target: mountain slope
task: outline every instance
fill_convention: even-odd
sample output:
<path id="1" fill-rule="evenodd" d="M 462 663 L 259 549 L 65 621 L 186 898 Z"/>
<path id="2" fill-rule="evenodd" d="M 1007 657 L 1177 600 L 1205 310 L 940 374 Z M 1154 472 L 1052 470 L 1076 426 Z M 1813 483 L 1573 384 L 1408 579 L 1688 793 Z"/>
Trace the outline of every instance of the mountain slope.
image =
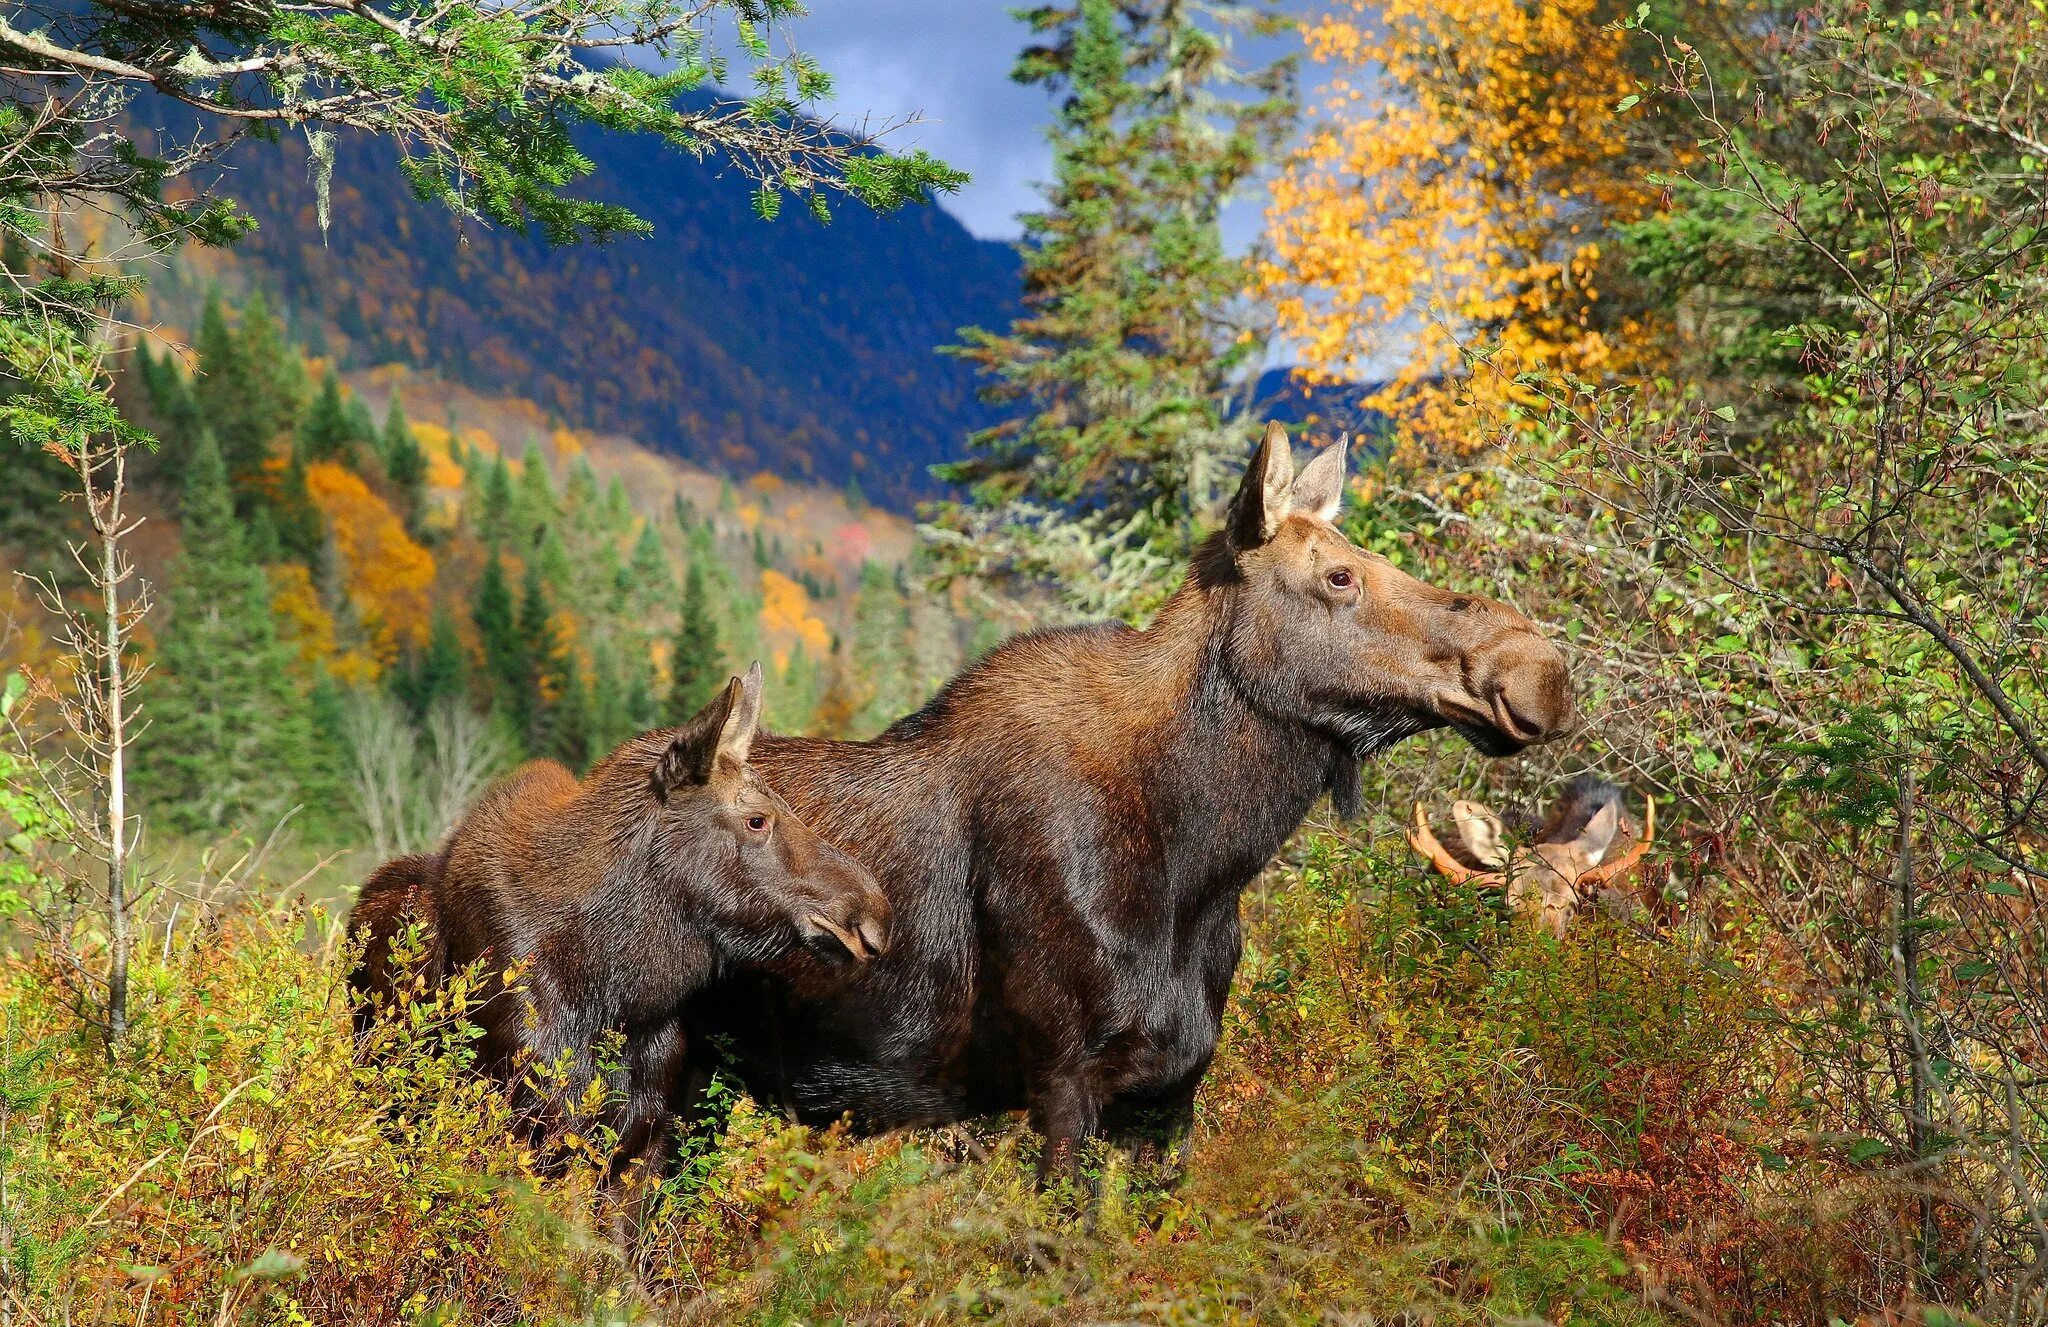
<path id="1" fill-rule="evenodd" d="M 231 258 L 252 280 L 284 296 L 301 328 L 327 326 L 345 365 L 398 361 L 436 370 L 481 391 L 525 396 L 573 426 L 627 433 L 665 451 L 739 476 L 760 470 L 834 485 L 854 476 L 869 495 L 899 508 L 935 491 L 925 467 L 958 454 L 966 432 L 988 421 L 967 368 L 934 352 L 964 325 L 1002 325 L 1012 316 L 1019 288 L 1017 258 L 1009 246 L 975 239 L 937 206 L 879 217 L 849 202 L 824 226 L 794 206 L 771 224 L 752 215 L 746 183 L 642 138 L 591 137 L 581 145 L 599 167 L 586 192 L 628 206 L 655 225 L 653 237 L 553 250 L 525 236 L 458 225 L 447 213 L 414 200 L 387 156 L 359 142 L 341 145 L 332 186 L 332 223 L 323 243 L 301 141 L 243 149 L 226 188 L 260 223 Z"/>

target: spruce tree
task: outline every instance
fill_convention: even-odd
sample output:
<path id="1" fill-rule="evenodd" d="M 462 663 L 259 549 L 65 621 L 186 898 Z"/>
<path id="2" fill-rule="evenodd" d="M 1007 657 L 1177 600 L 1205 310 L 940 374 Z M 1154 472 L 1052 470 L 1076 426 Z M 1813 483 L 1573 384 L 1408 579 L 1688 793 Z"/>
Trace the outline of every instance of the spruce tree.
<path id="1" fill-rule="evenodd" d="M 479 522 L 479 534 L 486 543 L 501 547 L 511 543 L 515 535 L 515 512 L 516 502 L 510 470 L 503 456 L 499 454 L 492 459 L 484 474 Z"/>
<path id="2" fill-rule="evenodd" d="M 141 755 L 146 796 L 163 820 L 173 828 L 201 833 L 246 825 L 281 812 L 297 793 L 296 776 L 311 738 L 306 705 L 289 680 L 287 650 L 278 640 L 266 575 L 249 557 L 243 527 L 236 516 L 224 459 L 209 433 L 201 433 L 187 468 L 181 528 L 184 544 L 171 578 L 168 619 L 161 635 Z"/>
<path id="3" fill-rule="evenodd" d="M 401 513 L 409 530 L 417 533 L 425 513 L 426 497 L 427 458 L 406 419 L 398 396 L 393 393 L 379 443 L 380 454 L 387 478 L 398 495 Z"/>
<path id="4" fill-rule="evenodd" d="M 819 704 L 820 682 L 817 667 L 799 640 L 792 648 L 782 670 L 774 693 L 769 696 L 767 706 L 772 726 L 779 731 L 802 733 L 810 731 Z"/>
<path id="5" fill-rule="evenodd" d="M 560 685 L 568 651 L 556 640 L 540 568 L 536 562 L 528 561 L 524 576 L 517 620 L 517 634 L 527 662 L 522 675 L 509 679 L 514 685 L 512 714 L 520 723 L 532 750 L 548 749 L 547 718 L 541 692 L 544 680 Z M 573 659 L 567 659 L 566 673 L 575 674 Z"/>
<path id="6" fill-rule="evenodd" d="M 194 390 L 199 414 L 215 435 L 241 510 L 246 515 L 268 492 L 265 464 L 294 430 L 303 402 L 303 372 L 296 353 L 287 347 L 260 291 L 250 297 L 239 330 L 229 328 L 217 292 L 210 295 L 203 316 L 198 343 L 200 376 Z M 289 521 L 281 512 L 279 525 L 289 547 Z"/>
<path id="7" fill-rule="evenodd" d="M 542 534 L 556 528 L 561 512 L 546 462 L 538 445 L 530 442 L 521 464 L 514 505 L 513 525 L 521 547 L 532 547 Z"/>
<path id="8" fill-rule="evenodd" d="M 667 556 L 651 523 L 644 525 L 622 576 L 627 611 L 632 620 L 645 624 L 654 614 L 666 612 L 676 590 L 675 578 Z"/>
<path id="9" fill-rule="evenodd" d="M 312 567 L 316 566 L 326 537 L 323 518 L 309 491 L 303 458 L 293 449 L 276 483 L 267 490 L 279 544 L 286 553 Z"/>
<path id="10" fill-rule="evenodd" d="M 861 736 L 871 736 L 908 711 L 915 699 L 909 678 L 908 623 L 906 599 L 894 576 L 882 565 L 871 560 L 863 565 L 854 613 L 854 633 L 850 661 L 854 686 L 862 701 L 853 717 L 853 730 Z"/>
<path id="11" fill-rule="evenodd" d="M 535 748 L 552 756 L 573 771 L 582 772 L 602 751 L 597 733 L 597 719 L 590 687 L 571 650 L 566 652 L 555 679 L 556 700 L 542 715 L 542 729 L 533 744 Z"/>
<path id="12" fill-rule="evenodd" d="M 700 560 L 692 560 L 686 576 L 680 624 L 674 638 L 670 666 L 670 682 L 667 719 L 670 724 L 681 724 L 699 711 L 728 679 L 727 665 L 721 651 L 718 631 L 712 611 Z"/>
<path id="13" fill-rule="evenodd" d="M 621 477 L 615 474 L 606 489 L 604 505 L 605 529 L 614 537 L 622 536 L 632 527 L 633 513 L 629 495 Z"/>
<path id="14" fill-rule="evenodd" d="M 421 721 L 437 701 L 445 697 L 460 697 L 465 689 L 466 661 L 453 618 L 443 604 L 435 608 L 427 647 L 393 674 L 392 689 L 406 705 L 416 722 Z M 502 572 L 500 568 L 499 584 L 502 589 Z"/>
<path id="15" fill-rule="evenodd" d="M 592 649 L 592 664 L 590 676 L 591 709 L 589 758 L 594 762 L 639 729 L 629 710 L 629 701 L 622 665 L 616 645 L 609 639 L 599 639 Z"/>
<path id="16" fill-rule="evenodd" d="M 515 721 L 527 713 L 524 700 L 531 668 L 531 658 L 527 642 L 519 633 L 516 608 L 500 556 L 494 549 L 478 583 L 472 616 L 481 641 L 493 707 Z"/>
<path id="17" fill-rule="evenodd" d="M 352 420 L 337 376 L 330 367 L 323 378 L 320 388 L 307 407 L 298 429 L 299 454 L 307 461 L 336 461 L 352 469 L 360 468 L 362 458 L 357 450 L 356 421 Z"/>
<path id="18" fill-rule="evenodd" d="M 1250 261 L 1226 254 L 1219 224 L 1221 210 L 1271 156 L 1297 115 L 1291 60 L 1243 73 L 1230 63 L 1232 36 L 1276 32 L 1288 21 L 1269 0 L 1080 0 L 1023 13 L 1041 42 L 1022 53 L 1012 77 L 1061 98 L 1053 129 L 1054 170 L 1044 210 L 1024 216 L 1025 312 L 1004 333 L 970 328 L 953 352 L 983 371 L 985 399 L 1009 409 L 1010 418 L 969 438 L 973 457 L 935 469 L 941 477 L 970 487 L 971 507 L 952 509 L 944 523 L 959 531 L 982 531 L 990 520 L 1011 540 L 966 540 L 953 546 L 971 570 L 999 571 L 1044 534 L 1044 519 L 1093 518 L 1097 528 L 1169 557 L 1182 553 L 1225 491 L 1225 468 L 1250 451 L 1249 421 L 1232 417 L 1231 398 L 1240 380 L 1255 374 L 1265 351 L 1265 333 L 1244 320 Z"/>

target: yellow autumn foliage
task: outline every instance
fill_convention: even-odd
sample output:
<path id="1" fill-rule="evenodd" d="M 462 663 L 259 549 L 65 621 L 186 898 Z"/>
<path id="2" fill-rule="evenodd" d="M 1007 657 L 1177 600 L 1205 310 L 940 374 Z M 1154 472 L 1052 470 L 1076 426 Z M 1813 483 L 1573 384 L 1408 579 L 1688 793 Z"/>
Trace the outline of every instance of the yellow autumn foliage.
<path id="1" fill-rule="evenodd" d="M 1628 34 L 1613 25 L 1627 7 L 1616 0 L 1346 0 L 1304 28 L 1312 58 L 1331 69 L 1321 120 L 1271 189 L 1266 257 L 1257 277 L 1310 379 L 1386 382 L 1370 405 L 1395 415 L 1420 439 L 1462 451 L 1482 434 L 1473 425 L 1524 394 L 1514 377 L 1540 365 L 1593 380 L 1629 370 L 1643 330 L 1627 319 L 1602 319 L 1599 231 L 1644 214 L 1656 196 L 1631 153 L 1622 104 L 1637 86 L 1626 62 Z M 1484 348 L 1485 362 L 1466 371 L 1464 347 Z"/>
<path id="2" fill-rule="evenodd" d="M 285 643 L 291 648 L 302 681 L 309 681 L 323 663 L 329 675 L 344 685 L 359 686 L 375 682 L 382 672 L 376 659 L 360 647 L 339 648 L 333 616 L 323 605 L 306 566 L 295 562 L 276 565 L 267 569 L 272 589 L 272 607 Z"/>
<path id="3" fill-rule="evenodd" d="M 763 636 L 772 639 L 799 639 L 811 658 L 820 658 L 830 652 L 831 633 L 824 623 L 813 611 L 809 593 L 803 584 L 770 567 L 761 573 L 762 603 L 759 618 Z M 775 656 L 779 668 L 787 667 L 786 651 L 778 650 Z"/>
<path id="4" fill-rule="evenodd" d="M 350 598 L 363 620 L 378 667 L 388 668 L 397 661 L 401 646 L 423 646 L 429 632 L 436 567 L 432 555 L 411 538 L 397 514 L 352 471 L 329 461 L 307 466 L 306 485 L 336 541 Z"/>

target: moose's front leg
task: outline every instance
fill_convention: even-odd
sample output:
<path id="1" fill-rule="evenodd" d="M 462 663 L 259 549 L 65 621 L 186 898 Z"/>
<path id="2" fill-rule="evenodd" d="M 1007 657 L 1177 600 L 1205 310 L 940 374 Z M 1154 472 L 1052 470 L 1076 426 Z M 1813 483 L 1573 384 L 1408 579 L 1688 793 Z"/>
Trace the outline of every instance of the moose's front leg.
<path id="1" fill-rule="evenodd" d="M 1045 1139 L 1038 1166 L 1038 1183 L 1042 1190 L 1080 1178 L 1080 1165 L 1087 1143 L 1100 1134 L 1102 1100 L 1084 1068 L 1074 1065 L 1049 1072 L 1042 1078 L 1033 1095 L 1029 1115 L 1031 1125 Z"/>
<path id="2" fill-rule="evenodd" d="M 671 1169 L 677 1148 L 678 1126 L 668 1104 L 685 1069 L 687 1040 L 681 1019 L 671 1019 L 628 1035 L 622 1065 L 623 1101 L 616 1120 L 617 1140 L 604 1185 L 615 1201 L 614 1236 L 636 1261 L 644 1252 L 641 1239 L 662 1183 Z"/>

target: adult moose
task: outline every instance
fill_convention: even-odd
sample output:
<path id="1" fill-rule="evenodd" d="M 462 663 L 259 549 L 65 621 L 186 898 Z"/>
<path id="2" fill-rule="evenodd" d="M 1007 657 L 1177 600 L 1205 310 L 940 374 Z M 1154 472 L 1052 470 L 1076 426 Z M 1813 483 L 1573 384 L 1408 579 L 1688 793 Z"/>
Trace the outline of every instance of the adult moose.
<path id="1" fill-rule="evenodd" d="M 509 1083 L 523 1119 L 536 1134 L 589 1124 L 573 1114 L 606 1033 L 619 1034 L 621 1055 L 604 1121 L 617 1130 L 612 1179 L 637 1162 L 657 1176 L 666 1166 L 669 1141 L 667 1101 L 684 1046 L 681 1005 L 723 963 L 763 962 L 806 942 L 864 962 L 887 947 L 889 903 L 867 870 L 810 830 L 762 781 L 748 762 L 762 698 L 758 663 L 680 728 L 642 734 L 605 758 L 581 781 L 554 761 L 531 761 L 499 783 L 459 822 L 437 854 L 398 858 L 370 876 L 351 917 L 352 928 L 368 931 L 362 961 L 353 973 L 359 1034 L 366 1036 L 400 984 L 418 976 L 431 986 L 473 963 L 488 976 L 520 975 L 477 1008 L 479 1067 Z M 410 915 L 425 925 L 424 972 L 397 971 L 395 942 Z M 564 1082 L 537 1082 L 535 1071 L 565 1068 Z"/>
<path id="2" fill-rule="evenodd" d="M 1113 624 L 1037 632 L 1012 640 L 951 681 L 930 703 L 868 743 L 765 737 L 754 746 L 755 764 L 798 814 L 869 867 L 890 893 L 897 925 L 888 955 L 846 978 L 801 958 L 715 984 L 691 1004 L 692 1066 L 681 1108 L 713 1066 L 698 1054 L 715 1040 L 745 1088 L 815 1122 L 846 1116 L 871 1131 L 1024 1107 L 1045 1141 L 1042 1174 L 1071 1168 L 1081 1142 L 1104 1133 L 1138 1146 L 1183 1129 L 1218 1040 L 1224 1001 L 1242 950 L 1238 897 L 1326 790 L 1344 812 L 1356 810 L 1360 761 L 1403 737 L 1448 725 L 1496 757 L 1559 734 L 1571 712 L 1561 654 L 1507 605 L 1428 587 L 1351 544 L 1333 524 L 1345 489 L 1342 448 L 1329 448 L 1295 476 L 1284 429 L 1270 426 L 1220 531 L 1198 551 L 1186 580 L 1146 631 Z"/>

